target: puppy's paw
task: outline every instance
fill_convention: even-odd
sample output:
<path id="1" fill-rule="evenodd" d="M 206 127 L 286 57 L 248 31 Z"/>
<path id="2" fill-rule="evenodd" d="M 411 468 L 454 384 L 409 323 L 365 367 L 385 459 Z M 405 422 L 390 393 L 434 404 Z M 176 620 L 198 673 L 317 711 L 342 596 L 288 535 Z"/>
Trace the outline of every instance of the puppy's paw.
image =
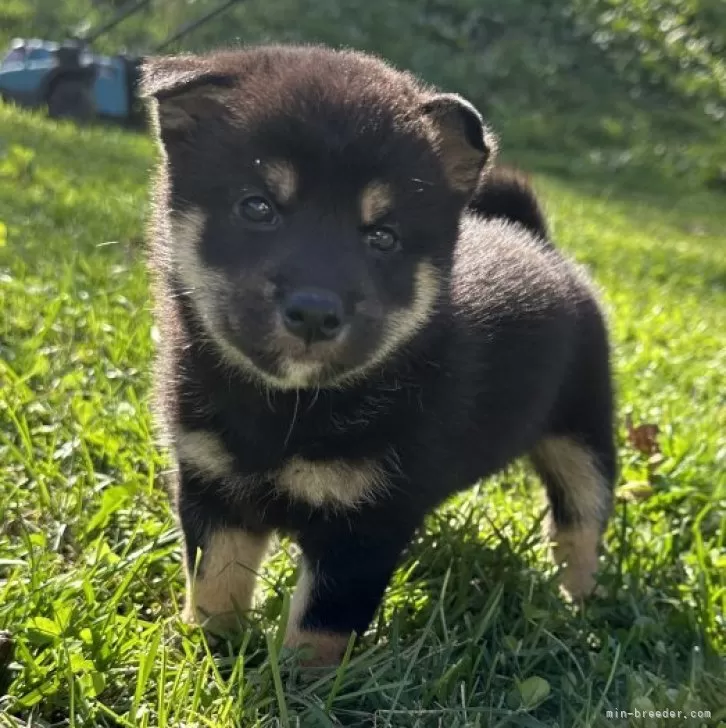
<path id="1" fill-rule="evenodd" d="M 575 602 L 583 600 L 595 592 L 597 586 L 596 577 L 599 565 L 598 561 L 599 533 L 596 528 L 582 528 L 578 529 L 555 531 L 552 535 L 554 560 L 563 567 L 560 576 L 560 585 L 563 595 L 568 599 Z"/>
<path id="2" fill-rule="evenodd" d="M 560 588 L 564 597 L 570 601 L 575 602 L 582 601 L 594 593 L 597 585 L 596 579 L 597 567 L 597 559 L 595 558 L 593 563 L 584 564 L 580 563 L 571 564 L 567 564 L 564 568 L 560 576 Z"/>
<path id="3" fill-rule="evenodd" d="M 286 636 L 283 647 L 289 650 L 294 650 L 297 656 L 297 661 L 300 666 L 310 668 L 336 667 L 342 659 L 349 641 L 350 635 L 322 631 L 302 630 L 290 630 Z"/>
<path id="4" fill-rule="evenodd" d="M 215 648 L 227 640 L 233 640 L 242 628 L 242 621 L 236 612 L 211 615 L 205 613 L 199 609 L 194 609 L 191 605 L 186 604 L 181 614 L 181 621 L 188 626 L 197 626 L 201 628 L 210 647 Z"/>

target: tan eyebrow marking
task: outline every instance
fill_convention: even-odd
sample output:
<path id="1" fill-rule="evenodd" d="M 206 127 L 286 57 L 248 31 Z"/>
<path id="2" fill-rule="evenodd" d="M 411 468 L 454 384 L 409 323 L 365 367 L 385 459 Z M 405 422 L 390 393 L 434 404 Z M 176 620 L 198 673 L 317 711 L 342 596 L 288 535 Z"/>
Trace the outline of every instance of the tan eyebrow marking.
<path id="1" fill-rule="evenodd" d="M 391 187 L 385 182 L 375 181 L 366 186 L 361 195 L 360 200 L 360 208 L 361 220 L 364 225 L 371 225 L 377 222 L 378 219 L 390 211 L 393 205 L 393 196 Z"/>
<path id="2" fill-rule="evenodd" d="M 264 163 L 261 167 L 261 174 L 271 193 L 280 204 L 285 204 L 291 201 L 295 195 L 297 190 L 297 174 L 293 165 L 289 162 L 281 160 Z"/>

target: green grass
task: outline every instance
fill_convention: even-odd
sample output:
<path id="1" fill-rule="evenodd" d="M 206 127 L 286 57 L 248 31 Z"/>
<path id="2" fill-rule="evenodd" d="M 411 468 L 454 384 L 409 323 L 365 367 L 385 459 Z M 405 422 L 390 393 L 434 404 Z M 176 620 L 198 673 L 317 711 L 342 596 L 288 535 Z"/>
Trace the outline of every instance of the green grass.
<path id="1" fill-rule="evenodd" d="M 560 601 L 553 583 L 555 573 L 538 533 L 543 504 L 539 484 L 524 467 L 514 467 L 494 481 L 481 485 L 432 516 L 395 577 L 373 631 L 339 671 L 302 676 L 280 648 L 280 624 L 294 580 L 292 547 L 285 545 L 264 569 L 262 607 L 237 646 L 211 653 L 199 631 L 179 624 L 182 581 L 178 536 L 165 489 L 165 462 L 155 447 L 148 402 L 152 345 L 150 304 L 142 247 L 151 146 L 145 138 L 107 129 L 79 130 L 0 106 L 0 628 L 13 633 L 14 657 L 0 672 L 0 726 L 394 726 L 603 726 L 641 724 L 607 717 L 607 710 L 711 710 L 712 719 L 650 720 L 646 725 L 726 725 L 726 330 L 726 260 L 724 196 L 646 179 L 622 185 L 617 177 L 536 176 L 560 246 L 590 267 L 604 295 L 612 323 L 620 407 L 622 474 L 618 503 L 602 565 L 603 594 L 580 612 Z M 622 423 L 629 412 L 635 423 L 659 424 L 662 459 L 651 462 L 628 444 Z M 521 161 L 546 170 L 548 161 L 532 158 Z"/>

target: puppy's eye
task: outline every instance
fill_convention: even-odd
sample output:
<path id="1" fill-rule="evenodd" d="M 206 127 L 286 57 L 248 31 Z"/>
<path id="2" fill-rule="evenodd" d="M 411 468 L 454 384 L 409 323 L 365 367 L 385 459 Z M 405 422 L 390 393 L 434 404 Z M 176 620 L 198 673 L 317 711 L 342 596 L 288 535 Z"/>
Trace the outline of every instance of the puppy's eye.
<path id="1" fill-rule="evenodd" d="M 385 227 L 366 228 L 363 232 L 363 240 L 367 245 L 377 251 L 386 253 L 396 251 L 400 245 L 398 236 L 392 229 Z"/>
<path id="2" fill-rule="evenodd" d="M 245 220 L 260 225 L 271 225 L 277 222 L 277 214 L 272 204 L 266 199 L 259 195 L 249 195 L 239 200 L 235 206 L 235 213 Z"/>

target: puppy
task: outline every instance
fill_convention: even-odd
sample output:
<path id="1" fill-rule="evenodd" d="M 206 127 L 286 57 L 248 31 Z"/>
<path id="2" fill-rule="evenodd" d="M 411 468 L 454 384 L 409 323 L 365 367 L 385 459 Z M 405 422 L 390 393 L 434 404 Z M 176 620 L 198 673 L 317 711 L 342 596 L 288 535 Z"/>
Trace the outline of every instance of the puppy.
<path id="1" fill-rule="evenodd" d="M 185 615 L 216 633 L 233 629 L 252 602 L 255 580 L 273 532 L 294 537 L 303 552 L 284 644 L 310 647 L 309 662 L 336 663 L 352 633 L 362 633 L 369 624 L 402 553 L 426 515 L 449 496 L 500 470 L 518 456 L 530 455 L 545 486 L 551 512 L 550 532 L 565 591 L 576 599 L 594 586 L 599 542 L 610 511 L 615 465 L 609 348 L 605 324 L 588 279 L 551 245 L 537 201 L 525 183 L 500 175 L 485 180 L 495 145 L 477 110 L 461 96 L 438 92 L 368 55 L 320 47 L 272 47 L 148 60 L 143 76 L 161 152 L 151 236 L 151 262 L 161 342 L 157 376 L 159 413 L 178 465 L 177 511 L 184 538 L 188 586 Z"/>

